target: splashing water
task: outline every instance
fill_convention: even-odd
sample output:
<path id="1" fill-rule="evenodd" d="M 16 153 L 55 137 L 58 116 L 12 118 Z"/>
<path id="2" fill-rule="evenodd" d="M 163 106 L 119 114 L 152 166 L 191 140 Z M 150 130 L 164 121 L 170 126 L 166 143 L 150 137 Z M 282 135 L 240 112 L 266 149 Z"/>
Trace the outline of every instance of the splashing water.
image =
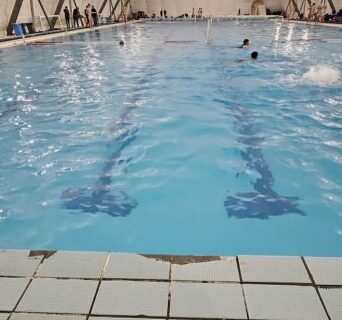
<path id="1" fill-rule="evenodd" d="M 302 75 L 294 74 L 290 74 L 286 76 L 279 79 L 279 82 L 284 85 L 293 86 L 300 84 L 305 84 L 309 83 L 309 84 L 321 87 L 327 87 L 335 85 L 339 82 L 340 76 L 340 72 L 338 68 L 327 65 L 315 65 L 310 67 L 310 69 Z"/>
<path id="2" fill-rule="evenodd" d="M 340 73 L 338 69 L 328 65 L 316 65 L 311 67 L 310 67 L 309 71 L 304 74 L 303 77 L 304 80 L 319 86 L 323 87 L 327 87 L 335 84 L 339 81 L 340 75 Z"/>

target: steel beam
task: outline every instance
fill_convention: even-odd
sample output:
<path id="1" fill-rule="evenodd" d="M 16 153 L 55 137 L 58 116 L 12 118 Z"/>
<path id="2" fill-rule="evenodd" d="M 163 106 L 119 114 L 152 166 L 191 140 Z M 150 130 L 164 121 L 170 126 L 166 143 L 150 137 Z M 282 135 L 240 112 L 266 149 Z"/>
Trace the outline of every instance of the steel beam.
<path id="1" fill-rule="evenodd" d="M 111 13 L 114 7 L 113 2 L 112 0 L 108 0 L 110 1 L 110 11 Z M 115 11 L 114 14 L 114 21 L 116 19 L 115 15 Z"/>
<path id="2" fill-rule="evenodd" d="M 294 7 L 296 14 L 297 12 L 298 17 L 300 17 L 301 12 L 300 11 L 297 4 L 296 0 L 291 0 L 292 3 Z"/>
<path id="3" fill-rule="evenodd" d="M 110 4 L 110 12 L 111 12 L 114 6 L 112 0 L 109 0 Z"/>
<path id="4" fill-rule="evenodd" d="M 109 19 L 110 19 L 114 16 L 115 18 L 115 12 L 120 3 L 120 0 L 117 0 L 110 14 Z"/>
<path id="5" fill-rule="evenodd" d="M 125 21 L 126 23 L 127 17 L 127 7 L 130 2 L 130 0 L 126 0 L 125 4 L 124 2 L 123 4 L 123 0 L 120 0 L 121 4 L 121 12 L 119 16 L 119 17 L 123 17 L 122 16 L 124 9 L 126 10 L 126 14 Z"/>
<path id="6" fill-rule="evenodd" d="M 41 8 L 46 19 L 49 26 L 50 30 L 53 30 L 53 27 L 50 21 L 49 22 L 49 18 L 41 1 L 42 0 L 38 0 L 38 2 Z"/>
<path id="7" fill-rule="evenodd" d="M 23 0 L 16 0 L 15 4 L 14 5 L 10 19 L 8 23 L 7 30 L 7 35 L 12 35 L 13 31 L 13 29 L 12 24 L 16 22 L 23 2 Z"/>
<path id="8" fill-rule="evenodd" d="M 55 11 L 54 14 L 55 15 L 59 15 L 63 6 L 63 5 L 65 1 L 66 0 L 59 0 Z M 54 27 L 57 21 L 57 18 L 53 17 L 55 18 L 53 18 L 51 23 L 52 27 Z M 71 8 L 70 9 L 71 11 Z"/>
<path id="9" fill-rule="evenodd" d="M 34 5 L 33 0 L 30 0 L 31 17 L 32 21 L 32 28 L 34 32 L 36 31 L 35 26 L 35 20 Z"/>
<path id="10" fill-rule="evenodd" d="M 103 11 L 108 1 L 109 0 L 104 0 L 99 10 L 99 14 L 102 14 Z"/>
<path id="11" fill-rule="evenodd" d="M 333 0 L 328 0 L 330 6 L 332 10 L 332 11 L 336 13 L 336 8 L 333 2 Z"/>

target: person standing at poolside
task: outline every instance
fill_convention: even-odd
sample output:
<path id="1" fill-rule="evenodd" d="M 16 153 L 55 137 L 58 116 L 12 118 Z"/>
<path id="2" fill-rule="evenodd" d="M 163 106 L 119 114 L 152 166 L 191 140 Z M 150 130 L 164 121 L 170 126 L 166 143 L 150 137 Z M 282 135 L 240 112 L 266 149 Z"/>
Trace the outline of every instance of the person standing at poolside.
<path id="1" fill-rule="evenodd" d="M 94 22 L 92 17 L 91 6 L 89 3 L 86 8 L 86 12 L 89 22 L 88 24 L 89 28 L 93 28 L 94 26 Z"/>
<path id="2" fill-rule="evenodd" d="M 164 17 L 167 18 L 167 12 L 165 8 L 164 11 Z"/>
<path id="3" fill-rule="evenodd" d="M 161 8 L 160 12 L 160 16 L 162 19 L 163 15 L 163 10 Z"/>
<path id="4" fill-rule="evenodd" d="M 317 7 L 316 17 L 315 18 L 315 22 L 316 24 L 321 23 L 322 23 L 324 18 L 323 9 L 323 4 L 319 4 Z"/>
<path id="5" fill-rule="evenodd" d="M 89 22 L 88 9 L 87 11 L 88 7 L 87 5 L 86 8 L 85 7 L 84 12 L 86 20 L 86 27 L 89 27 Z"/>
<path id="6" fill-rule="evenodd" d="M 73 25 L 75 29 L 77 25 L 78 29 L 79 27 L 79 20 L 81 15 L 79 9 L 79 7 L 76 7 L 73 11 Z"/>
<path id="7" fill-rule="evenodd" d="M 309 7 L 308 21 L 310 22 L 314 22 L 316 19 L 316 4 L 314 3 L 312 3 Z"/>
<path id="8" fill-rule="evenodd" d="M 327 12 L 328 7 L 326 3 L 324 3 L 320 6 L 322 6 L 321 19 L 322 24 L 324 22 L 324 18 Z"/>
<path id="9" fill-rule="evenodd" d="M 127 23 L 127 11 L 125 5 L 122 10 L 122 16 L 124 17 L 122 17 L 124 22 Z"/>
<path id="10" fill-rule="evenodd" d="M 64 8 L 64 12 L 66 23 L 67 29 L 70 29 L 70 12 L 67 6 Z"/>
<path id="11" fill-rule="evenodd" d="M 97 11 L 94 6 L 92 6 L 91 11 L 92 18 L 94 22 L 94 25 L 97 26 L 98 26 L 98 16 Z"/>

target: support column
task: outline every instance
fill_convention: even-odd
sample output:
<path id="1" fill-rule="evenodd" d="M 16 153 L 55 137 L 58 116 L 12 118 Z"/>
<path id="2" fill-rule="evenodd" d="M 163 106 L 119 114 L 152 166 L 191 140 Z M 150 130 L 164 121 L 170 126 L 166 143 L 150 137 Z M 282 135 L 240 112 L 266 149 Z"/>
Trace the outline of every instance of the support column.
<path id="1" fill-rule="evenodd" d="M 60 15 L 60 13 L 61 11 L 65 0 L 59 0 L 55 11 L 54 14 L 55 15 Z M 57 18 L 54 17 L 52 20 L 51 24 L 54 29 L 54 27 L 57 21 Z"/>
<path id="2" fill-rule="evenodd" d="M 32 21 L 32 28 L 35 33 L 36 31 L 35 24 L 35 20 L 34 5 L 33 0 L 30 0 L 31 17 Z"/>
<path id="3" fill-rule="evenodd" d="M 22 6 L 23 0 L 16 0 L 13 8 L 12 12 L 7 28 L 7 35 L 12 35 L 13 31 L 12 24 L 16 22 L 21 8 Z"/>

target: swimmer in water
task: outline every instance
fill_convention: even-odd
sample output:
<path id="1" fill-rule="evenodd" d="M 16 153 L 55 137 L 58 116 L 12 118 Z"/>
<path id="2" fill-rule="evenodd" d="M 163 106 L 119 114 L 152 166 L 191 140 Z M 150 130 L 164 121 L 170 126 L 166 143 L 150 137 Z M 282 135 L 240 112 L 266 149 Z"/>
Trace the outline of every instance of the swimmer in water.
<path id="1" fill-rule="evenodd" d="M 257 60 L 259 54 L 257 53 L 259 52 L 254 51 L 253 53 L 252 51 L 250 58 L 251 56 L 251 60 Z M 246 62 L 249 59 L 243 58 L 241 59 L 234 60 L 236 61 L 234 62 L 238 64 Z"/>
<path id="2" fill-rule="evenodd" d="M 256 60 L 258 57 L 258 52 L 255 51 L 251 53 L 251 58 L 252 60 Z"/>
<path id="3" fill-rule="evenodd" d="M 249 41 L 249 39 L 245 39 L 244 38 L 243 43 L 240 47 L 241 48 L 248 48 L 250 44 Z"/>
<path id="4" fill-rule="evenodd" d="M 123 39 L 120 39 L 119 44 L 121 46 L 123 46 L 125 44 Z"/>

